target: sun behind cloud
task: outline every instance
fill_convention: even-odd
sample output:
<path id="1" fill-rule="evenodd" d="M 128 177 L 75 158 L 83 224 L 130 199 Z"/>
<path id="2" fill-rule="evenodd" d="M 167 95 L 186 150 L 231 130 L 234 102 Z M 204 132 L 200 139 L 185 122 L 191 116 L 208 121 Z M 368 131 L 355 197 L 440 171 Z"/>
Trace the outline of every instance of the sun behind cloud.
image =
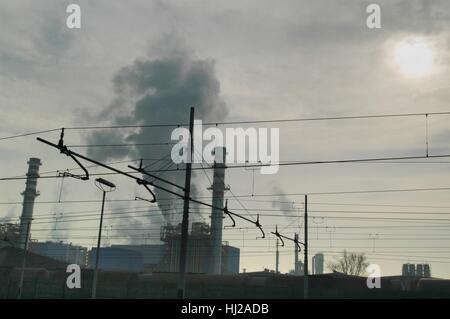
<path id="1" fill-rule="evenodd" d="M 409 39 L 403 41 L 398 44 L 395 50 L 395 60 L 402 73 L 410 77 L 419 77 L 424 76 L 430 74 L 433 69 L 434 59 L 434 51 L 431 46 L 422 40 L 413 39 Z"/>

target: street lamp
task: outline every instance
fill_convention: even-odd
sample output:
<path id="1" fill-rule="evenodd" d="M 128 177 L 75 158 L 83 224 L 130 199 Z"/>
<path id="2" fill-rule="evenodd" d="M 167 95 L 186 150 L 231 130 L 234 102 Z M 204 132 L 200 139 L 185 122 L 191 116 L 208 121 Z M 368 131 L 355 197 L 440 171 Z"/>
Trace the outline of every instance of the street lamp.
<path id="1" fill-rule="evenodd" d="M 107 192 L 111 192 L 115 190 L 116 186 L 112 183 L 102 178 L 97 178 L 95 181 L 95 185 L 103 192 L 102 203 L 99 230 L 97 244 L 96 257 L 94 274 L 92 288 L 92 293 L 91 298 L 94 299 L 96 298 L 96 294 L 98 275 L 98 265 L 99 261 L 100 249 L 102 229 L 104 209 L 105 200 Z"/>

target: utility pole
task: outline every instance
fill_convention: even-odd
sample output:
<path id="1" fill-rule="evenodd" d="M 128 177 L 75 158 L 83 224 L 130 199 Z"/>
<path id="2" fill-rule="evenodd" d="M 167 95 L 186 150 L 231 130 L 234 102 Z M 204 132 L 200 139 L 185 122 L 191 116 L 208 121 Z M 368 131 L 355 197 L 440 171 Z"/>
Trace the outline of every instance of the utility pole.
<path id="1" fill-rule="evenodd" d="M 305 202 L 304 223 L 305 227 L 304 232 L 304 299 L 307 299 L 309 290 L 308 283 L 308 208 L 307 195 L 305 195 Z"/>
<path id="2" fill-rule="evenodd" d="M 379 238 L 379 234 L 377 233 L 373 234 L 375 233 L 371 233 L 370 235 L 369 233 L 369 238 L 372 239 L 373 243 L 373 252 L 375 252 L 375 240 Z"/>
<path id="3" fill-rule="evenodd" d="M 190 149 L 188 161 L 186 164 L 185 182 L 184 193 L 184 203 L 183 210 L 182 227 L 180 247 L 179 279 L 177 295 L 179 299 L 185 299 L 186 273 L 186 266 L 188 243 L 189 214 L 190 191 L 191 183 L 191 176 L 192 164 L 194 149 L 193 129 L 194 121 L 194 107 L 191 107 L 190 112 L 189 133 L 190 131 Z"/>
<path id="4" fill-rule="evenodd" d="M 299 249 L 298 245 L 294 245 L 294 274 L 297 275 L 299 274 L 298 263 L 298 257 Z M 298 241 L 298 235 L 296 232 L 294 235 L 294 240 Z"/>
<path id="5" fill-rule="evenodd" d="M 276 272 L 278 275 L 279 271 L 279 241 L 277 238 L 276 243 Z"/>
<path id="6" fill-rule="evenodd" d="M 24 272 L 25 272 L 26 260 L 28 248 L 29 238 L 30 235 L 31 221 L 28 221 L 27 226 L 27 228 L 25 240 L 23 248 L 23 258 L 22 262 L 21 273 L 19 282 L 19 286 L 18 299 L 21 299 L 23 290 Z"/>

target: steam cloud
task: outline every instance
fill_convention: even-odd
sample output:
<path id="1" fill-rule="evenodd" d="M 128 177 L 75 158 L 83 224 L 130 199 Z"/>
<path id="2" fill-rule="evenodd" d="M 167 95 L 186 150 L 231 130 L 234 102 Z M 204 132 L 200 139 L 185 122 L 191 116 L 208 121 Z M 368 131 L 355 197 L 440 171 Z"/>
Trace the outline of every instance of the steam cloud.
<path id="1" fill-rule="evenodd" d="M 172 124 L 184 124 L 189 122 L 189 112 L 191 106 L 195 107 L 195 118 L 207 121 L 219 121 L 225 118 L 228 113 L 227 107 L 220 96 L 220 83 L 216 77 L 214 67 L 214 62 L 210 60 L 194 59 L 187 49 L 175 46 L 159 58 L 151 58 L 136 60 L 132 65 L 124 67 L 114 76 L 113 81 L 115 97 L 109 107 L 97 116 L 97 120 L 108 119 L 113 125 Z M 156 128 L 143 128 L 131 131 L 122 130 L 106 131 L 98 131 L 88 136 L 88 142 L 92 144 L 145 143 L 170 143 L 170 133 L 176 127 L 158 127 Z M 154 163 L 148 170 L 160 169 L 172 163 L 170 156 L 171 145 L 162 146 L 140 146 L 125 148 L 119 147 L 91 148 L 88 155 L 101 160 L 108 160 L 126 157 L 150 159 L 166 158 L 158 163 L 151 161 L 144 162 L 144 166 Z M 162 177 L 180 185 L 184 185 L 184 172 L 165 172 Z M 171 212 L 164 203 L 158 202 L 165 221 L 170 222 Z M 168 193 L 155 189 L 157 198 L 171 198 Z M 196 185 L 192 185 L 191 190 L 192 196 L 196 196 L 197 192 Z"/>
<path id="2" fill-rule="evenodd" d="M 281 194 L 278 198 L 278 199 L 273 201 L 272 203 L 272 207 L 278 209 L 284 214 L 288 216 L 292 216 L 294 214 L 293 211 L 293 201 L 291 200 L 286 196 L 281 188 L 277 186 L 273 186 L 272 189 L 274 194 Z"/>

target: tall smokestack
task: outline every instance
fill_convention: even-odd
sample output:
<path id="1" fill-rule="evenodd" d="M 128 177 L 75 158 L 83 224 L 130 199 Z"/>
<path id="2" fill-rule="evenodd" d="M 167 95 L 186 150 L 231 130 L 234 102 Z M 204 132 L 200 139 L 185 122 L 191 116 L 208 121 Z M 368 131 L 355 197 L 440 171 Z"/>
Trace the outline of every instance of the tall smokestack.
<path id="1" fill-rule="evenodd" d="M 35 198 L 41 194 L 36 190 L 37 186 L 37 179 L 39 176 L 39 167 L 41 163 L 40 159 L 36 158 L 31 158 L 28 162 L 28 170 L 25 191 L 20 194 L 24 196 L 23 203 L 23 208 L 21 217 L 20 226 L 19 247 L 23 249 L 27 249 L 26 245 L 28 233 L 28 225 L 32 220 Z"/>
<path id="2" fill-rule="evenodd" d="M 212 189 L 213 197 L 212 204 L 215 208 L 212 209 L 211 220 L 211 229 L 212 251 L 212 274 L 221 274 L 222 239 L 223 217 L 225 182 L 225 164 L 226 148 L 222 147 L 217 147 L 215 150 L 215 155 L 214 172 Z"/>

